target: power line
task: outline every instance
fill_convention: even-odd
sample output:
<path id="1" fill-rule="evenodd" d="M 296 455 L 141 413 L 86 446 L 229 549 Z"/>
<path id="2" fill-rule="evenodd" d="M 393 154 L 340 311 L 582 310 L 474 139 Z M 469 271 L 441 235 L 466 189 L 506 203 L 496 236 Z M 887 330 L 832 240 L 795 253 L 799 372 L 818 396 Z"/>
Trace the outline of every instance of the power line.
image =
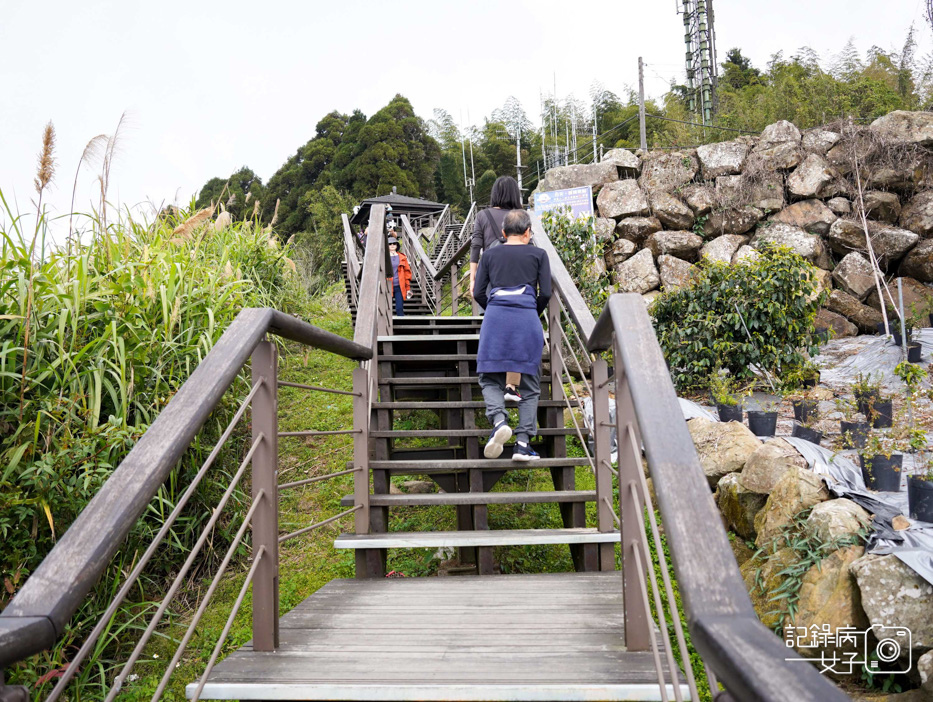
<path id="1" fill-rule="evenodd" d="M 709 128 L 726 131 L 736 132 L 744 134 L 757 135 L 759 132 L 719 126 L 710 124 L 706 125 L 652 114 L 648 114 L 647 116 L 661 120 L 673 122 L 705 128 Z"/>

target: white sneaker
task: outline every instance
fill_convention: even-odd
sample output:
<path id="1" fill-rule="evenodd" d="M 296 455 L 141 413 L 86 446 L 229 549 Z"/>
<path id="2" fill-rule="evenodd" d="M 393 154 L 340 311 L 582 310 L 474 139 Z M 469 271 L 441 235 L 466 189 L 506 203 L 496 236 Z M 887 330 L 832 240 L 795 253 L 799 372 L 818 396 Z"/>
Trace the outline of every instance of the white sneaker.
<path id="1" fill-rule="evenodd" d="M 498 458 L 502 454 L 504 445 L 512 437 L 512 431 L 507 422 L 503 420 L 494 427 L 484 448 L 484 457 L 492 459 Z"/>

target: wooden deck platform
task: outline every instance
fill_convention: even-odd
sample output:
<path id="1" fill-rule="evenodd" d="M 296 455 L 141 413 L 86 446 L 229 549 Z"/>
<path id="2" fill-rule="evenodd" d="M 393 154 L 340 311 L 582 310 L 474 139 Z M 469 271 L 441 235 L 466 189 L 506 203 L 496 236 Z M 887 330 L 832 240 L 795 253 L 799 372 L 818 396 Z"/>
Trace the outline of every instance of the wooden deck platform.
<path id="1" fill-rule="evenodd" d="M 324 700 L 661 700 L 651 652 L 628 653 L 622 643 L 623 615 L 620 572 L 332 581 L 281 619 L 280 650 L 269 653 L 254 653 L 249 643 L 216 665 L 202 694 L 202 699 Z M 690 695 L 685 684 L 681 686 L 685 700 Z"/>

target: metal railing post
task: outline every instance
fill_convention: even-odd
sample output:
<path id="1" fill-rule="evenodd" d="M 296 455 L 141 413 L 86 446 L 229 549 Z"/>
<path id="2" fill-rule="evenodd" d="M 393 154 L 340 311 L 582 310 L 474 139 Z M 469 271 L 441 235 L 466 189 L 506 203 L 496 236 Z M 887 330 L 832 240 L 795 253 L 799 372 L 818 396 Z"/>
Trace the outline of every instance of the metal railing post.
<path id="1" fill-rule="evenodd" d="M 641 537 L 638 517 L 644 506 L 641 500 L 636 499 L 637 490 L 633 491 L 631 485 L 638 486 L 640 481 L 638 471 L 642 471 L 641 450 L 636 433 L 628 431 L 629 426 L 635 426 L 636 419 L 626 370 L 618 361 L 622 356 L 616 338 L 614 352 L 616 363 L 616 403 L 620 508 L 620 525 L 623 582 L 624 632 L 626 649 L 632 651 L 648 651 L 651 646 L 651 622 L 645 615 L 647 607 L 645 584 L 639 576 L 635 550 L 639 548 Z M 649 561 L 646 567 L 654 567 Z"/>
<path id="2" fill-rule="evenodd" d="M 278 454 L 277 389 L 277 350 L 275 344 L 263 339 L 252 352 L 252 385 L 262 382 L 262 386 L 254 396 L 252 404 L 252 437 L 254 442 L 261 438 L 252 460 L 252 497 L 255 502 L 258 494 L 261 501 L 254 514 L 252 524 L 252 539 L 253 553 L 258 552 L 260 545 L 265 547 L 252 587 L 253 647 L 255 651 L 273 651 L 279 646 L 278 517 L 278 491 L 277 460 Z"/>
<path id="3" fill-rule="evenodd" d="M 612 492 L 611 455 L 611 433 L 609 403 L 608 372 L 607 363 L 602 357 L 597 357 L 592 364 L 593 396 L 593 421 L 596 475 L 597 524 L 599 532 L 612 532 L 615 526 L 612 509 L 613 497 Z M 615 570 L 615 550 L 612 543 L 599 545 L 599 570 Z"/>

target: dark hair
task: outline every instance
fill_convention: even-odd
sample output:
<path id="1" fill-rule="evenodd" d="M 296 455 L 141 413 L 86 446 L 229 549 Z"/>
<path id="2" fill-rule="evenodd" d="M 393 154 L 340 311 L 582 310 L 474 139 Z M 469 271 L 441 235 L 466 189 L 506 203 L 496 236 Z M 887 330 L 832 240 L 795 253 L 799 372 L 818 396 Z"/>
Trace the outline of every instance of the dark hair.
<path id="1" fill-rule="evenodd" d="M 521 235 L 525 233 L 531 226 L 531 221 L 530 217 L 526 211 L 522 209 L 516 209 L 509 212 L 504 219 L 503 228 L 506 236 Z"/>
<path id="2" fill-rule="evenodd" d="M 495 181 L 490 194 L 489 206 L 515 210 L 522 208 L 522 196 L 515 179 L 510 176 L 501 176 Z"/>

